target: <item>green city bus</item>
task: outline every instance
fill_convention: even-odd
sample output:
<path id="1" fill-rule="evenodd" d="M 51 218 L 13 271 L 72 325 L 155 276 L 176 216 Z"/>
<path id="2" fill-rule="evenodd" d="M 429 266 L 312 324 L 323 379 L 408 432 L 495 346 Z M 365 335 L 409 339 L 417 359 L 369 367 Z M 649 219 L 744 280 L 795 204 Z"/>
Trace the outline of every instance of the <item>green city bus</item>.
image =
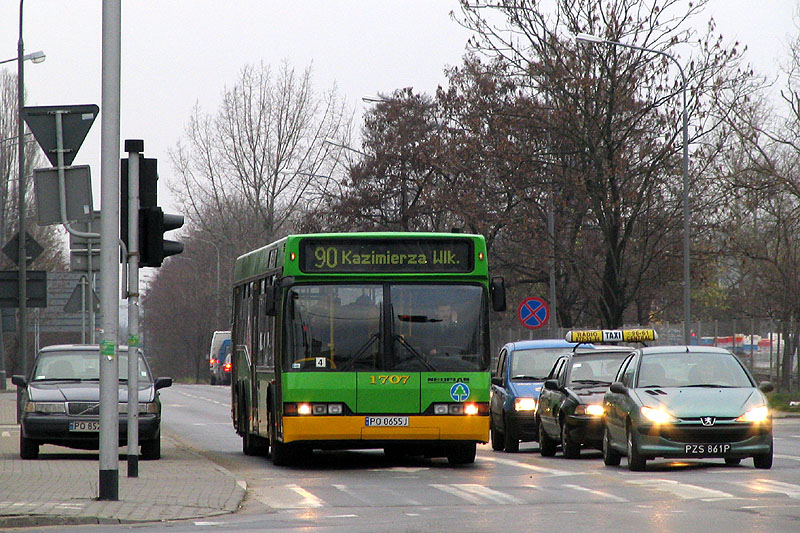
<path id="1" fill-rule="evenodd" d="M 505 310 L 505 293 L 502 277 L 490 280 L 484 236 L 453 233 L 376 232 L 291 235 L 237 258 L 234 269 L 232 327 L 232 419 L 246 455 L 270 455 L 276 465 L 292 464 L 315 449 L 383 448 L 387 455 L 405 454 L 447 458 L 451 464 L 474 463 L 477 443 L 488 442 L 490 377 L 489 308 Z"/>

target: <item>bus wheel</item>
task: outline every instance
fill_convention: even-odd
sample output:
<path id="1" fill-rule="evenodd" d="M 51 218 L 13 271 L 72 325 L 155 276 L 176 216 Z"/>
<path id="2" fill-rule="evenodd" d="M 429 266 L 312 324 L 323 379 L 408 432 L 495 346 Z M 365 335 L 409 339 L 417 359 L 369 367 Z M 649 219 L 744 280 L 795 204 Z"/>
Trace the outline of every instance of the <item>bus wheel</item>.
<path id="1" fill-rule="evenodd" d="M 476 443 L 461 443 L 453 445 L 451 449 L 448 451 L 447 456 L 448 461 L 451 465 L 470 464 L 474 463 L 476 455 Z"/>

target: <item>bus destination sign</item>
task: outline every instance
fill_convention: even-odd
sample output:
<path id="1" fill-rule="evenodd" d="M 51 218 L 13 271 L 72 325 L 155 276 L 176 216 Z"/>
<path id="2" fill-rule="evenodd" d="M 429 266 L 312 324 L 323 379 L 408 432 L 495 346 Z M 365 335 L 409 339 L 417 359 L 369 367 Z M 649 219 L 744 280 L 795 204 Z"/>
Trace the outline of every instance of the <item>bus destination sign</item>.
<path id="1" fill-rule="evenodd" d="M 473 243 L 468 239 L 305 239 L 300 244 L 300 269 L 306 273 L 467 273 L 473 271 L 474 261 Z"/>

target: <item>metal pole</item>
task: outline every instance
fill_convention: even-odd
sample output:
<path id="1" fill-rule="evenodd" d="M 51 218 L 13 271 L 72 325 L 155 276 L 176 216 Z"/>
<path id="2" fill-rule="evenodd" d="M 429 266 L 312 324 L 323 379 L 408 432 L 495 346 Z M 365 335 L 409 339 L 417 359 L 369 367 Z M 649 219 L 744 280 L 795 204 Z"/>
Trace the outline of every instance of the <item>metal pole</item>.
<path id="1" fill-rule="evenodd" d="M 688 345 L 690 341 L 691 307 L 690 280 L 690 212 L 689 183 L 688 166 L 689 162 L 688 151 L 688 114 L 686 98 L 687 83 L 684 71 L 681 65 L 675 57 L 663 51 L 600 38 L 592 35 L 584 34 L 579 34 L 575 36 L 578 41 L 592 43 L 603 43 L 658 54 L 670 60 L 678 67 L 682 82 L 682 98 L 683 110 L 682 114 L 683 144 L 683 231 L 684 235 L 683 250 L 684 255 L 683 268 L 683 289 L 684 311 L 683 327 L 684 331 L 684 344 Z"/>
<path id="2" fill-rule="evenodd" d="M 107 0 L 102 3 L 102 74 L 101 175 L 101 275 L 102 332 L 100 346 L 100 411 L 99 500 L 118 500 L 119 396 L 119 362 L 117 356 L 119 281 L 118 261 L 119 247 L 118 225 L 119 221 L 120 91 L 121 19 L 121 0 Z"/>
<path id="3" fill-rule="evenodd" d="M 554 213 L 553 196 L 552 189 L 548 199 L 548 231 L 551 247 L 550 269 L 549 278 L 549 292 L 551 329 L 553 338 L 559 338 L 558 323 L 556 293 L 556 280 L 555 271 L 556 251 L 554 230 Z"/>
<path id="4" fill-rule="evenodd" d="M 20 0 L 19 15 L 19 32 L 17 66 L 18 70 L 17 90 L 18 108 L 18 181 L 19 247 L 18 259 L 19 267 L 19 314 L 18 319 L 19 357 L 21 361 L 23 374 L 27 375 L 28 366 L 27 345 L 27 292 L 26 288 L 27 266 L 25 215 L 25 177 L 24 128 L 23 112 L 24 104 L 24 62 L 23 57 L 24 53 L 23 38 L 23 0 Z"/>
<path id="5" fill-rule="evenodd" d="M 125 140 L 125 149 L 129 157 L 128 174 L 128 189 L 127 193 L 128 207 L 128 262 L 129 266 L 128 285 L 128 326 L 129 330 L 128 347 L 127 461 L 128 465 L 128 477 L 138 477 L 139 440 L 138 369 L 139 323 L 139 296 L 138 277 L 139 257 L 138 236 L 139 184 L 140 155 L 143 150 L 143 140 Z"/>

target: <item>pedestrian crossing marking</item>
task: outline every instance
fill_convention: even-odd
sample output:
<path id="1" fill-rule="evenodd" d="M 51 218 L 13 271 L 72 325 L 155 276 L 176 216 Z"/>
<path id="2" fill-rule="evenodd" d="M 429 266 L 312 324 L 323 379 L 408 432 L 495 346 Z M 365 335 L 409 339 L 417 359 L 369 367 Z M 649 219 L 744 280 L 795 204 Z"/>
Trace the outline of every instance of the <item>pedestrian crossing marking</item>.
<path id="1" fill-rule="evenodd" d="M 610 494 L 603 491 L 591 489 L 584 487 L 576 485 L 569 484 L 565 484 L 561 486 L 568 488 L 579 491 L 583 492 L 587 492 L 592 494 L 606 498 L 619 502 L 628 502 L 627 499 Z"/>
<path id="2" fill-rule="evenodd" d="M 485 504 L 489 502 L 503 505 L 516 504 L 523 504 L 524 502 L 512 496 L 496 490 L 477 484 L 455 484 L 451 485 L 439 484 L 431 484 L 430 486 L 453 495 L 474 504 Z"/>
<path id="3" fill-rule="evenodd" d="M 766 479 L 759 479 L 752 483 L 740 483 L 740 485 L 748 487 L 758 492 L 773 492 L 785 494 L 791 498 L 796 499 L 800 499 L 800 485 Z"/>
<path id="4" fill-rule="evenodd" d="M 517 467 L 555 476 L 562 476 L 583 475 L 585 472 L 576 472 L 542 467 L 517 461 L 489 456 L 485 457 L 481 457 L 481 460 L 486 460 L 500 464 Z"/>
<path id="5" fill-rule="evenodd" d="M 734 495 L 721 491 L 698 486 L 667 479 L 652 479 L 648 480 L 627 480 L 627 483 L 640 486 L 659 491 L 670 493 L 683 499 L 700 499 L 704 501 L 710 501 L 724 499 L 735 498 Z"/>

